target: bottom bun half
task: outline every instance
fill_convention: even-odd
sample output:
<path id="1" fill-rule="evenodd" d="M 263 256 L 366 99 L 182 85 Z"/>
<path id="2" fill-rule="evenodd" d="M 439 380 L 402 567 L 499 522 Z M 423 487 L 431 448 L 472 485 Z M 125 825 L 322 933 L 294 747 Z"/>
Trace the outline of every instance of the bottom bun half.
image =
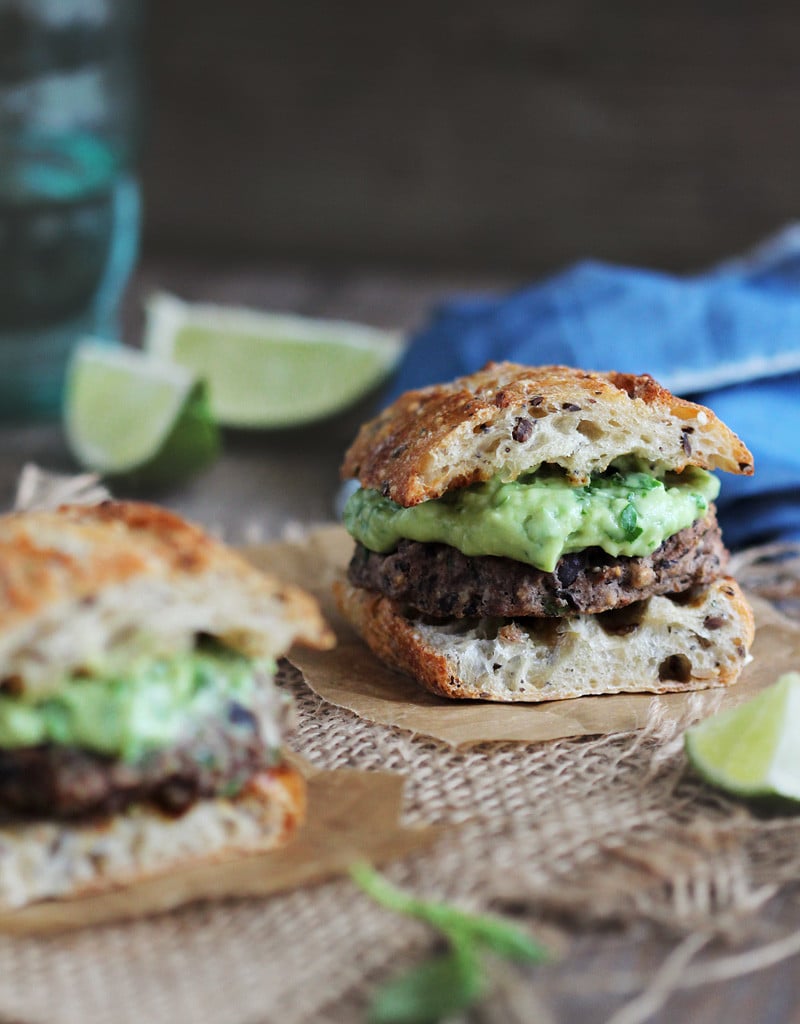
<path id="1" fill-rule="evenodd" d="M 411 676 L 433 693 L 450 698 L 477 699 L 505 702 L 537 702 L 611 693 L 665 693 L 728 685 L 736 680 L 747 661 L 754 634 L 753 615 L 736 581 L 724 576 L 704 588 L 679 595 L 656 597 L 603 614 L 550 618 L 432 620 L 386 597 L 340 581 L 334 585 L 339 608 L 378 657 L 387 664 Z"/>
<path id="2" fill-rule="evenodd" d="M 288 842 L 305 815 L 306 796 L 304 779 L 292 766 L 285 765 L 256 774 L 236 797 L 200 800 L 179 817 L 170 817 L 151 807 L 139 806 L 98 821 L 0 822 L 0 909 L 11 909 L 42 899 L 98 893 L 194 863 L 222 860 L 235 855 L 267 851 Z"/>

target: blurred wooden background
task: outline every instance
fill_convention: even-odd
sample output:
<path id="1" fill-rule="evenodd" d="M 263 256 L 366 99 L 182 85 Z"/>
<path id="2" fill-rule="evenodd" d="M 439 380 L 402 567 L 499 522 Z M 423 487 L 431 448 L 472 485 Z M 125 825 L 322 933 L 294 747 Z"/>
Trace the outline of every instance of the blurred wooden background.
<path id="1" fill-rule="evenodd" d="M 405 0 L 403 4 L 280 0 L 151 0 L 147 56 L 150 80 L 149 133 L 145 154 L 146 252 L 215 260 L 246 259 L 535 273 L 586 255 L 686 270 L 740 250 L 797 214 L 800 183 L 800 10 L 795 3 L 683 0 L 657 5 L 628 0 L 438 0 Z"/>

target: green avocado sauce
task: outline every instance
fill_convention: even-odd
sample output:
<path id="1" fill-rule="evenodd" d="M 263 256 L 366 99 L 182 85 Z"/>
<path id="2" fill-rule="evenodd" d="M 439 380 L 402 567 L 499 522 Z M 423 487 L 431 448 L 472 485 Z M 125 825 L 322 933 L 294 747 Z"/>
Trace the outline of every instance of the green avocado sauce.
<path id="1" fill-rule="evenodd" d="M 265 672 L 272 676 L 275 666 L 269 661 L 256 662 L 217 644 L 170 657 L 140 659 L 126 674 L 113 677 L 67 678 L 58 693 L 37 701 L 15 696 L 0 696 L 0 747 L 11 748 L 50 743 L 81 748 L 135 762 L 148 752 L 172 745 L 190 735 L 202 722 L 223 716 L 234 706 L 251 707 Z"/>
<path id="2" fill-rule="evenodd" d="M 512 558 L 551 573 L 562 555 L 598 545 L 609 554 L 643 557 L 652 553 L 663 541 L 703 516 L 719 491 L 719 480 L 697 467 L 688 467 L 681 473 L 652 474 L 650 466 L 628 458 L 617 462 L 608 471 L 592 477 L 587 485 L 572 486 L 563 472 L 549 466 L 506 483 L 498 478 L 448 493 L 441 497 L 405 509 L 373 490 L 359 490 L 352 495 L 344 510 L 344 524 L 352 536 L 370 550 L 384 554 L 395 549 L 400 539 L 448 544 L 469 556 L 491 555 Z"/>

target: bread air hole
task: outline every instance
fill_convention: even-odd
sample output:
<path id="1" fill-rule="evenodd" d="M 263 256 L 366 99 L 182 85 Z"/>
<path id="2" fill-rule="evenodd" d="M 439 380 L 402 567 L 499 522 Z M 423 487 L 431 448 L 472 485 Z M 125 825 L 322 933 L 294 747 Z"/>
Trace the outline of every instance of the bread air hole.
<path id="1" fill-rule="evenodd" d="M 583 419 L 579 423 L 577 427 L 578 432 L 592 441 L 597 441 L 604 436 L 604 431 L 598 424 L 590 420 Z"/>
<path id="2" fill-rule="evenodd" d="M 692 664 L 688 656 L 683 653 L 677 653 L 669 656 L 663 660 L 659 666 L 659 679 L 662 681 L 673 681 L 685 684 L 691 680 L 692 674 Z"/>
<path id="3" fill-rule="evenodd" d="M 685 591 L 677 593 L 662 595 L 674 604 L 679 606 L 692 608 L 701 606 L 706 602 L 708 587 L 702 584 L 693 586 Z"/>
<path id="4" fill-rule="evenodd" d="M 647 608 L 647 601 L 642 601 L 623 607 L 594 615 L 595 620 L 607 634 L 618 636 L 626 636 L 634 632 L 641 624 Z"/>

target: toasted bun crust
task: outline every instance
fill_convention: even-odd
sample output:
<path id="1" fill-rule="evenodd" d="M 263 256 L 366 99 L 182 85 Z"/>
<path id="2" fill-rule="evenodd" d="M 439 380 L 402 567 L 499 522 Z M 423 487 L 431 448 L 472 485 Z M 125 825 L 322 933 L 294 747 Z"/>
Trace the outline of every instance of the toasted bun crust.
<path id="1" fill-rule="evenodd" d="M 605 469 L 616 457 L 632 454 L 679 471 L 687 465 L 751 475 L 753 457 L 741 441 L 709 409 L 673 396 L 648 375 L 588 372 L 561 366 L 527 367 L 509 363 L 490 363 L 481 371 L 448 383 L 405 393 L 373 420 L 365 424 L 345 456 L 342 477 L 355 476 L 363 487 L 377 490 L 405 508 L 440 496 L 448 490 L 499 476 L 511 480 L 543 463 L 559 464 L 578 480 Z"/>
<path id="2" fill-rule="evenodd" d="M 240 854 L 266 851 L 287 843 L 304 817 L 306 802 L 305 781 L 293 767 L 286 765 L 256 775 L 238 797 L 201 800 L 181 817 L 169 818 L 154 809 L 139 807 L 106 820 L 90 822 L 55 822 L 0 824 L 0 909 L 11 909 L 38 900 L 98 893 L 197 862 L 223 860 Z"/>
<path id="3" fill-rule="evenodd" d="M 537 702 L 600 694 L 686 691 L 734 683 L 747 660 L 754 633 L 753 615 L 735 580 L 724 576 L 700 592 L 672 598 L 657 596 L 619 611 L 554 619 L 499 619 L 431 621 L 409 612 L 394 601 L 343 582 L 335 584 L 337 604 L 376 655 L 388 665 L 410 675 L 435 694 L 452 698 L 470 698 L 503 702 Z"/>
<path id="4" fill-rule="evenodd" d="M 177 515 L 156 506 L 127 502 L 107 502 L 93 506 L 64 506 L 56 511 L 18 513 L 0 517 L 0 682 L 43 695 L 78 668 L 123 665 L 136 655 L 169 653 L 189 647 L 198 631 L 215 635 L 234 648 L 255 656 L 278 657 L 296 640 L 317 647 L 328 647 L 334 642 L 313 597 L 256 570 L 235 553 Z"/>

